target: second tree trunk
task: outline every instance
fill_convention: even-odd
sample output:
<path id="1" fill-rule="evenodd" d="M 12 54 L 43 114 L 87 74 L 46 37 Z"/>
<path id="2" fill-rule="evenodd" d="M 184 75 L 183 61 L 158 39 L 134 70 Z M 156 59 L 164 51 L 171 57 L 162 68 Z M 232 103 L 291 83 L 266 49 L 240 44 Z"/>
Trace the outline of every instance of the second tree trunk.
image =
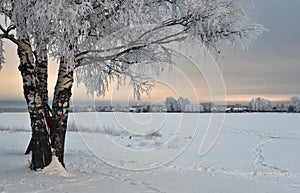
<path id="1" fill-rule="evenodd" d="M 65 138 L 67 126 L 68 115 L 70 103 L 70 98 L 72 94 L 73 76 L 73 69 L 68 69 L 68 66 L 62 58 L 60 62 L 58 77 L 57 82 L 55 88 L 53 103 L 53 114 L 51 126 L 51 138 L 52 148 L 54 149 L 54 153 L 58 158 L 58 159 L 64 167 L 64 152 Z"/>

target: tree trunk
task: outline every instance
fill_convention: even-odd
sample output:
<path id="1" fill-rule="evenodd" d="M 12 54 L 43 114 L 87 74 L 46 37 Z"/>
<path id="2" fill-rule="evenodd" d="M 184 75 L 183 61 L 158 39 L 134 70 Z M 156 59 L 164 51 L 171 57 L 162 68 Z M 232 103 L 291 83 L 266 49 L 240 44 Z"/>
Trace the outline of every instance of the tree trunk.
<path id="1" fill-rule="evenodd" d="M 31 169 L 36 169 L 43 168 L 50 164 L 52 155 L 51 152 L 51 147 L 49 139 L 49 135 L 47 131 L 43 100 L 43 96 L 42 96 L 38 89 L 39 82 L 37 76 L 32 50 L 28 39 L 24 40 L 20 40 L 20 42 L 18 45 L 18 54 L 20 61 L 19 69 L 21 73 L 23 81 L 23 86 L 24 96 L 26 100 L 31 121 L 32 133 L 32 156 Z"/>
<path id="2" fill-rule="evenodd" d="M 47 115 L 49 110 L 47 106 L 48 104 L 48 60 L 47 49 L 47 45 L 46 41 L 41 39 L 38 44 L 37 47 L 37 49 L 35 53 L 36 63 L 36 69 L 38 81 L 38 89 L 40 94 L 42 98 L 43 106 L 44 104 L 44 110 L 47 117 Z"/>
<path id="3" fill-rule="evenodd" d="M 64 154 L 65 136 L 67 128 L 68 112 L 69 112 L 70 98 L 72 94 L 73 78 L 73 69 L 68 69 L 68 66 L 62 57 L 60 63 L 58 75 L 57 82 L 55 87 L 53 103 L 52 110 L 53 108 L 53 114 L 51 128 L 50 133 L 51 131 L 51 138 L 52 148 L 54 149 L 54 153 L 58 158 L 58 159 L 64 167 Z"/>

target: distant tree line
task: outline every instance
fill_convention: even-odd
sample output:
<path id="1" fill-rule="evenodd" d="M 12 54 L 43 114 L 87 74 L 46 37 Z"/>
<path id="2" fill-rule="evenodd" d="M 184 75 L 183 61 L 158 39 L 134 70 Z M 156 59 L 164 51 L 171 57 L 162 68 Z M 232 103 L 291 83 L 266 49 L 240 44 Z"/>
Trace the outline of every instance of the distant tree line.
<path id="1" fill-rule="evenodd" d="M 255 112 L 280 112 L 299 113 L 300 111 L 300 100 L 298 96 L 292 96 L 290 100 L 290 104 L 286 105 L 284 104 L 280 104 L 272 105 L 272 103 L 270 100 L 259 97 L 251 100 L 248 106 L 250 111 Z"/>
<path id="2" fill-rule="evenodd" d="M 95 111 L 102 112 L 110 112 L 114 111 L 129 112 L 141 113 L 154 112 L 195 112 L 201 113 L 220 112 L 234 113 L 243 112 L 279 112 L 300 113 L 300 100 L 298 96 L 292 96 L 289 104 L 273 104 L 270 100 L 260 97 L 255 98 L 251 99 L 248 105 L 234 104 L 236 105 L 217 105 L 211 102 L 200 103 L 194 104 L 188 99 L 180 96 L 177 100 L 173 97 L 166 97 L 164 104 L 156 105 L 136 105 L 124 107 L 119 105 L 114 107 L 108 106 L 102 106 L 96 107 Z"/>
<path id="3" fill-rule="evenodd" d="M 206 103 L 192 104 L 188 98 L 179 97 L 177 100 L 173 97 L 167 97 L 165 100 L 165 107 L 167 112 L 279 112 L 300 113 L 300 100 L 298 96 L 292 96 L 289 104 L 279 104 L 273 105 L 271 101 L 267 99 L 260 97 L 254 98 L 250 101 L 248 105 L 234 104 L 236 105 L 216 105 L 210 102 Z"/>
<path id="4" fill-rule="evenodd" d="M 179 97 L 177 100 L 173 97 L 167 97 L 165 100 L 165 107 L 167 112 L 200 112 L 208 110 L 208 107 L 204 106 L 201 104 L 192 104 L 188 98 Z M 210 107 L 209 109 L 211 109 Z M 211 106 L 212 108 L 212 105 Z"/>

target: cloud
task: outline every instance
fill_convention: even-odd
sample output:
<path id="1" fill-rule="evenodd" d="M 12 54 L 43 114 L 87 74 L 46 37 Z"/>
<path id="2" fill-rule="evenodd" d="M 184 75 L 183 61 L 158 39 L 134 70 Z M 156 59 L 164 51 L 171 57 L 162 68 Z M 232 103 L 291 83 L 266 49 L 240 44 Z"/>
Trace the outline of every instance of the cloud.
<path id="1" fill-rule="evenodd" d="M 255 6 L 250 16 L 250 20 L 263 24 L 269 29 L 269 32 L 264 33 L 259 39 L 251 44 L 248 50 L 234 54 L 226 55 L 223 64 L 223 73 L 227 88 L 227 93 L 237 95 L 258 94 L 285 95 L 300 94 L 299 86 L 300 88 L 300 68 L 299 64 L 300 58 L 300 25 L 298 21 L 300 17 L 299 6 L 300 8 L 300 1 L 292 0 L 287 0 L 283 1 L 279 0 L 254 0 Z"/>

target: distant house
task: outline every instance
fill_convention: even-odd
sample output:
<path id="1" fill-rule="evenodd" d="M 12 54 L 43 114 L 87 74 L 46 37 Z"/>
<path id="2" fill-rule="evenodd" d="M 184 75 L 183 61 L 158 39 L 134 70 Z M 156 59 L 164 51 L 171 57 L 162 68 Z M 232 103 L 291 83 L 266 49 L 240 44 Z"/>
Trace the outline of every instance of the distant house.
<path id="1" fill-rule="evenodd" d="M 129 107 L 129 112 L 137 112 L 137 108 L 133 107 Z"/>
<path id="2" fill-rule="evenodd" d="M 237 104 L 233 105 L 227 105 L 226 110 L 225 109 L 226 113 L 236 113 L 245 112 L 249 112 L 249 108 L 248 106 L 244 106 L 240 104 Z"/>

